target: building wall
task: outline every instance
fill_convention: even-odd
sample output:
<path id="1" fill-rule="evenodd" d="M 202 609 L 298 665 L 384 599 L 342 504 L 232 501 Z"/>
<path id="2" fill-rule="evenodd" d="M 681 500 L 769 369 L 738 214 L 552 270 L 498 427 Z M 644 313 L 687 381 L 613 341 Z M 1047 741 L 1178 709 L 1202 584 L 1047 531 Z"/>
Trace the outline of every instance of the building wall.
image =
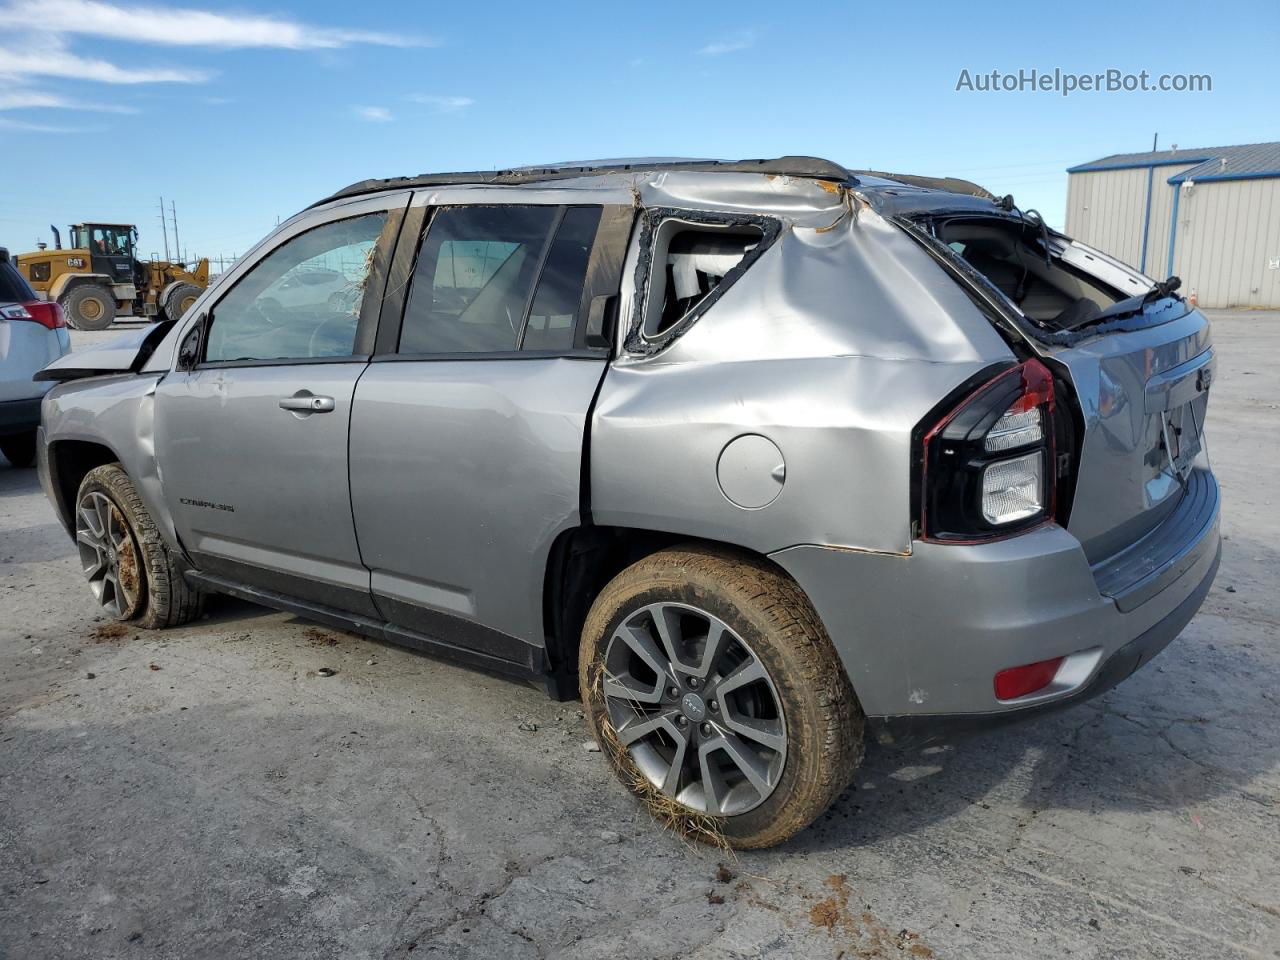
<path id="1" fill-rule="evenodd" d="M 1183 279 L 1183 296 L 1195 289 L 1200 306 L 1219 308 L 1245 306 L 1280 309 L 1280 267 L 1272 270 L 1270 263 L 1280 256 L 1280 178 L 1197 182 L 1189 192 L 1183 191 L 1179 200 L 1173 266 L 1169 268 L 1169 238 L 1174 197 L 1179 188 L 1167 183 L 1168 179 L 1196 165 L 1155 166 L 1153 178 L 1145 265 L 1141 260 L 1143 223 L 1146 207 L 1147 168 L 1072 173 L 1068 178 L 1066 233 L 1129 264 L 1156 280 L 1174 273 Z"/>
<path id="2" fill-rule="evenodd" d="M 1071 174 L 1068 179 L 1066 233 L 1131 265 L 1139 265 L 1142 242 L 1142 226 L 1146 203 L 1147 168 L 1134 168 Z"/>
<path id="3" fill-rule="evenodd" d="M 1249 307 L 1280 308 L 1280 177 L 1264 179 L 1197 182 L 1189 191 L 1184 190 L 1180 199 L 1173 272 L 1183 279 L 1182 295 L 1186 296 L 1194 289 L 1201 307 Z"/>
<path id="4" fill-rule="evenodd" d="M 1195 165 L 1155 167 L 1154 171 L 1150 222 L 1146 263 L 1141 272 L 1154 279 L 1163 280 L 1169 275 L 1168 262 L 1168 242 L 1172 205 L 1176 187 L 1168 184 L 1166 180 Z"/>

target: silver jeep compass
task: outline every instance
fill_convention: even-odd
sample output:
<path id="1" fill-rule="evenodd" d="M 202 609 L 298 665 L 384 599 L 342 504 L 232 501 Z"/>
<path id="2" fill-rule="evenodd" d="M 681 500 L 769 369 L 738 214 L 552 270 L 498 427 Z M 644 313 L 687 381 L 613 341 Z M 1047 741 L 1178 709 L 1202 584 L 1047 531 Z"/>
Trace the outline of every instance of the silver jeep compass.
<path id="1" fill-rule="evenodd" d="M 37 456 L 45 489 L 77 545 L 88 585 L 109 615 L 153 628 L 190 621 L 206 593 L 226 593 L 515 677 L 540 679 L 556 697 L 580 696 L 607 761 L 656 814 L 692 832 L 747 848 L 781 843 L 813 820 L 852 779 L 868 735 L 900 744 L 1061 708 L 1108 689 L 1162 650 L 1196 612 L 1217 572 L 1219 495 L 1202 432 L 1215 361 L 1206 318 L 1177 295 L 1177 278 L 1157 282 L 1047 227 L 1038 215 L 965 181 L 857 172 L 809 157 L 757 161 L 630 161 L 362 181 L 289 219 L 211 286 L 182 319 L 52 363 Z"/>

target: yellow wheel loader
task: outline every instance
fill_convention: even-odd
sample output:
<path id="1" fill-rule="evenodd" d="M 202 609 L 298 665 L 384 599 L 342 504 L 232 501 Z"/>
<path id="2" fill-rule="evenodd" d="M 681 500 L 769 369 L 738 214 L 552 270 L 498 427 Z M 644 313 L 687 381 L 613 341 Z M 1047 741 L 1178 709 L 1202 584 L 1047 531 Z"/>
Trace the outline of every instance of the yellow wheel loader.
<path id="1" fill-rule="evenodd" d="M 146 318 L 154 321 L 179 318 L 207 287 L 209 274 L 208 259 L 202 259 L 189 271 L 186 264 L 157 260 L 142 261 L 134 257 L 138 231 L 134 225 L 87 223 L 70 226 L 70 249 L 63 249 L 58 229 L 52 227 L 56 249 L 19 254 L 14 259 L 19 269 L 41 299 L 59 302 L 68 323 L 78 330 L 104 330 L 118 317 Z"/>

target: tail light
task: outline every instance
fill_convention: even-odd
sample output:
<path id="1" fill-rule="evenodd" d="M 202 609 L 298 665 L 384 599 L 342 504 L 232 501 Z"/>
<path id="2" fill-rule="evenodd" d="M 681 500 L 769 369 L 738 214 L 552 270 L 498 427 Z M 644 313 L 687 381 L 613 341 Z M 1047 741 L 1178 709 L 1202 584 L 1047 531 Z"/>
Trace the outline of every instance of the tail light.
<path id="1" fill-rule="evenodd" d="M 926 423 L 920 452 L 920 536 L 928 541 L 951 543 L 975 543 L 1020 533 L 1051 520 L 1054 514 L 1055 498 L 1054 418 L 1055 400 L 1052 373 L 1034 358 L 1005 371 L 970 393 L 931 426 Z"/>
<path id="2" fill-rule="evenodd" d="M 34 321 L 51 330 L 66 327 L 65 319 L 59 304 L 55 302 L 37 301 L 33 301 L 22 304 L 0 307 L 0 316 L 10 320 L 21 320 Z"/>

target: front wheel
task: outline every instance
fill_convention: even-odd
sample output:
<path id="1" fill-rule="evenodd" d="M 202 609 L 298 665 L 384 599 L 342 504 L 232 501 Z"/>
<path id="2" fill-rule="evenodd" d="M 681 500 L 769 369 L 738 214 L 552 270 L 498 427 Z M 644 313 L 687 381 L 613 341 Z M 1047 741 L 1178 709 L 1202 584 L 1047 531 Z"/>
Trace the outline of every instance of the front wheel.
<path id="1" fill-rule="evenodd" d="M 135 622 L 140 628 L 155 629 L 180 625 L 199 616 L 203 596 L 186 582 L 179 559 L 168 549 L 128 475 L 118 464 L 108 464 L 89 471 L 78 488 L 75 517 L 76 539 L 83 571 L 100 606 L 116 620 Z"/>
<path id="2" fill-rule="evenodd" d="M 166 317 L 171 320 L 178 320 L 185 314 L 204 291 L 199 287 L 189 283 L 181 283 L 170 291 L 163 306 Z"/>
<path id="3" fill-rule="evenodd" d="M 627 568 L 605 587 L 590 610 L 581 639 L 579 682 L 590 728 L 616 773 L 659 820 L 699 839 L 748 849 L 783 843 L 818 817 L 850 782 L 863 754 L 863 715 L 835 649 L 803 591 L 780 570 L 753 558 L 699 548 L 663 550 Z"/>
<path id="4" fill-rule="evenodd" d="M 18 434 L 0 437 L 0 452 L 14 468 L 30 467 L 34 460 L 36 445 L 36 434 L 33 430 Z"/>
<path id="5" fill-rule="evenodd" d="M 95 331 L 104 330 L 110 327 L 115 317 L 115 302 L 111 290 L 101 284 L 79 284 L 58 300 L 68 321 L 77 330 Z"/>

